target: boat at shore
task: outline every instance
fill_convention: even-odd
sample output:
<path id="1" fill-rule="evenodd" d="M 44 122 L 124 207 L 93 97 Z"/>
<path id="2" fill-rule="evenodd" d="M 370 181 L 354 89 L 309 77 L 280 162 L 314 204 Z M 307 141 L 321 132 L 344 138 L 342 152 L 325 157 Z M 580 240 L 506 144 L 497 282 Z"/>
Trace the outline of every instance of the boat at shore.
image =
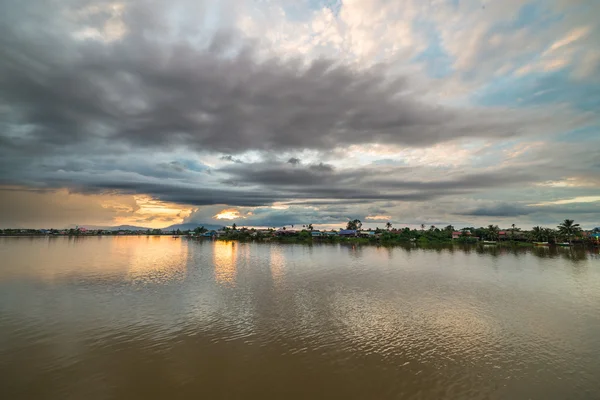
<path id="1" fill-rule="evenodd" d="M 496 245 L 497 243 L 497 241 L 489 241 L 486 240 L 482 241 L 482 244 L 491 245 Z"/>
<path id="2" fill-rule="evenodd" d="M 549 242 L 534 242 L 532 243 L 536 246 L 549 246 Z"/>
<path id="3" fill-rule="evenodd" d="M 556 243 L 558 247 L 559 246 L 572 246 L 572 244 L 568 242 L 562 242 L 560 243 Z"/>

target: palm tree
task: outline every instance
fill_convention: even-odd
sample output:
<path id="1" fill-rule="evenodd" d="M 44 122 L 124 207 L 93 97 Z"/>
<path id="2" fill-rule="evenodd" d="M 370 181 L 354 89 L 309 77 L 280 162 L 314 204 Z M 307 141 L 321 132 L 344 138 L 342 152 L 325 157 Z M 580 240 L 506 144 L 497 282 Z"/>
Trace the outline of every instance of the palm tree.
<path id="1" fill-rule="evenodd" d="M 435 229 L 435 225 L 431 225 L 430 227 L 430 231 L 434 231 Z"/>
<path id="2" fill-rule="evenodd" d="M 232 230 L 234 230 L 234 232 L 237 228 L 237 226 L 234 222 L 232 225 Z"/>
<path id="3" fill-rule="evenodd" d="M 547 233 L 545 229 L 539 226 L 536 226 L 532 228 L 532 235 L 535 240 L 541 242 L 543 241 L 544 237 L 547 237 Z"/>
<path id="4" fill-rule="evenodd" d="M 392 223 L 388 221 L 386 224 L 386 227 L 388 231 L 392 228 Z"/>
<path id="5" fill-rule="evenodd" d="M 499 227 L 496 225 L 488 225 L 487 229 L 488 233 L 488 237 L 492 240 L 498 240 L 499 234 Z"/>
<path id="6" fill-rule="evenodd" d="M 511 226 L 511 240 L 514 240 L 514 233 L 516 229 L 517 231 L 516 225 L 513 223 Z"/>
<path id="7" fill-rule="evenodd" d="M 554 242 L 556 242 L 556 234 L 555 230 L 554 230 L 550 228 L 544 228 L 544 232 L 548 241 L 550 241 L 550 238 L 553 237 L 554 237 Z"/>
<path id="8" fill-rule="evenodd" d="M 425 224 L 421 224 L 421 230 L 424 230 L 426 225 Z"/>
<path id="9" fill-rule="evenodd" d="M 567 236 L 568 240 L 571 245 L 572 236 L 576 234 L 581 231 L 580 224 L 576 224 L 575 225 L 574 220 L 565 219 L 559 226 L 558 224 L 558 230 L 560 234 Z"/>
<path id="10" fill-rule="evenodd" d="M 311 232 L 313 230 L 313 226 L 311 222 L 310 225 L 309 223 L 307 227 Z"/>

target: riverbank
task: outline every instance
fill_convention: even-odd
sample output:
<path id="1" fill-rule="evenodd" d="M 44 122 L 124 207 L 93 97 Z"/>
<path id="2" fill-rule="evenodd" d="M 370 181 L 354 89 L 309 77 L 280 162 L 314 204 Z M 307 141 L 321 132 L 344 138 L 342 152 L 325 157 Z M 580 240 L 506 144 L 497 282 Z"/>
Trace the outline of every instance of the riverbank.
<path id="1" fill-rule="evenodd" d="M 600 246 L 597 242 L 575 242 L 570 246 L 562 246 L 552 243 L 545 246 L 536 246 L 533 241 L 501 240 L 493 243 L 476 240 L 472 238 L 462 238 L 453 239 L 447 236 L 429 235 L 426 231 L 419 236 L 397 235 L 384 234 L 376 237 L 347 237 L 330 235 L 326 236 L 314 237 L 308 234 L 303 234 L 283 236 L 261 235 L 252 235 L 238 231 L 229 231 L 226 235 L 214 236 L 197 236 L 185 233 L 162 233 L 132 232 L 106 232 L 98 234 L 48 234 L 28 233 L 0 234 L 0 237 L 27 238 L 72 238 L 113 237 L 168 237 L 198 240 L 211 240 L 267 243 L 269 242 L 289 244 L 339 243 L 354 244 L 367 244 L 391 246 L 396 245 L 451 245 L 513 248 L 518 247 L 534 247 L 538 248 L 549 247 L 588 247 L 592 248 Z"/>
<path id="2" fill-rule="evenodd" d="M 495 247 L 502 248 L 570 248 L 554 244 L 550 244 L 546 246 L 536 246 L 533 242 L 515 241 L 501 241 L 494 243 L 485 243 L 481 241 L 466 241 L 449 239 L 443 240 L 432 240 L 424 238 L 416 239 L 415 240 L 398 238 L 393 239 L 387 238 L 335 237 L 320 237 L 315 238 L 309 237 L 290 236 L 284 237 L 266 237 L 262 238 L 244 237 L 220 236 L 222 237 L 215 237 L 214 240 L 224 241 L 254 242 L 263 243 L 302 244 L 352 244 L 392 246 L 396 245 L 401 246 L 413 245 L 432 246 L 450 246 L 454 245 L 463 246 L 483 246 L 491 248 Z M 588 248 L 598 247 L 599 245 L 583 243 L 574 243 L 571 247 Z M 193 238 L 200 240 L 213 240 L 209 237 Z"/>

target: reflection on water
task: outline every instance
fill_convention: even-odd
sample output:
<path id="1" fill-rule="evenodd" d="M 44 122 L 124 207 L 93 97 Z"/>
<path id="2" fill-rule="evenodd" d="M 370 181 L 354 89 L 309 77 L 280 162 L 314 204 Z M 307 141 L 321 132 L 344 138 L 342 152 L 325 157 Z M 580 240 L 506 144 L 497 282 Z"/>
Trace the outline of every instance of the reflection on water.
<path id="1" fill-rule="evenodd" d="M 235 285 L 238 249 L 236 249 L 236 242 L 213 241 L 213 262 L 215 274 L 215 279 L 218 283 L 233 286 Z"/>
<path id="2" fill-rule="evenodd" d="M 126 279 L 143 282 L 160 282 L 175 279 L 181 280 L 185 279 L 187 264 L 181 261 L 188 259 L 188 249 L 187 245 L 183 244 L 178 239 L 175 244 L 167 238 L 163 239 L 156 236 L 151 236 L 140 239 L 132 237 L 119 238 L 113 241 L 112 252 L 117 254 L 124 259 L 127 265 L 127 275 Z"/>
<path id="3" fill-rule="evenodd" d="M 349 245 L 282 245 L 142 237 L 61 238 L 0 238 L 0 385 L 5 399 L 47 399 L 250 398 L 439 399 L 443 398 L 520 399 L 591 399 L 599 397 L 600 312 L 600 262 L 597 251 L 574 248 L 502 248 L 494 246 L 384 247 Z"/>
<path id="4" fill-rule="evenodd" d="M 282 283 L 284 275 L 285 261 L 285 256 L 282 251 L 281 247 L 273 246 L 270 251 L 269 257 L 270 261 L 270 265 L 271 275 L 274 283 L 277 285 Z"/>

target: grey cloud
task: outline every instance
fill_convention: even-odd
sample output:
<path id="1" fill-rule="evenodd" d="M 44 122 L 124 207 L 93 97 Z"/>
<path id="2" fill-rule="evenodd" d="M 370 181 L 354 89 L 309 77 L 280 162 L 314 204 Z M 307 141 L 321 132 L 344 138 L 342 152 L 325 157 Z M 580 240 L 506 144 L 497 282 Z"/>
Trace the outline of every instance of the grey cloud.
<path id="1" fill-rule="evenodd" d="M 219 158 L 222 160 L 229 161 L 235 163 L 242 164 L 243 162 L 242 160 L 235 158 L 231 155 L 226 155 Z"/>
<path id="2" fill-rule="evenodd" d="M 458 213 L 458 215 L 473 216 L 498 217 L 510 217 L 527 216 L 535 214 L 557 214 L 565 216 L 583 214 L 597 214 L 600 207 L 600 201 L 593 203 L 573 203 L 562 205 L 518 205 L 503 203 L 480 207 L 475 208 Z"/>
<path id="3" fill-rule="evenodd" d="M 261 163 L 247 164 L 243 166 L 228 166 L 217 170 L 229 176 L 224 182 L 232 184 L 240 183 L 270 186 L 276 186 L 295 187 L 299 190 L 315 191 L 318 187 L 339 188 L 358 187 L 374 191 L 383 190 L 407 190 L 440 191 L 446 190 L 449 194 L 454 191 L 472 190 L 505 186 L 518 185 L 529 182 L 535 182 L 539 179 L 536 175 L 522 172 L 518 169 L 508 168 L 499 169 L 493 172 L 456 174 L 443 179 L 428 181 L 409 179 L 415 175 L 415 169 L 403 167 L 366 167 L 336 171 L 331 165 L 321 163 L 304 167 L 298 166 L 293 168 L 283 163 L 273 163 Z M 381 178 L 381 176 L 393 176 L 394 178 Z"/>
<path id="4" fill-rule="evenodd" d="M 73 22 L 64 20 L 62 10 L 50 9 L 46 2 L 25 2 L 9 1 L 7 7 L 17 19 L 5 17 L 0 28 L 0 104 L 5 125 L 3 141 L 22 151 L 32 144 L 54 147 L 71 143 L 115 141 L 131 145 L 166 148 L 180 146 L 198 150 L 214 150 L 233 154 L 251 149 L 264 150 L 289 149 L 328 149 L 341 145 L 377 142 L 424 146 L 461 137 L 507 137 L 517 135 L 542 122 L 510 112 L 448 108 L 430 104 L 408 95 L 399 95 L 409 87 L 403 78 L 391 81 L 381 74 L 381 68 L 358 71 L 326 59 L 316 60 L 306 68 L 297 60 L 287 61 L 275 59 L 258 62 L 251 44 L 244 44 L 233 34 L 222 33 L 203 49 L 193 46 L 169 30 L 160 7 L 150 7 L 147 2 L 128 3 L 123 15 L 127 28 L 126 36 L 110 43 L 72 39 Z M 43 24 L 36 20 L 42 13 L 50 21 Z M 89 3 L 70 1 L 70 6 Z M 39 14 L 25 11 L 37 7 Z"/>
<path id="5" fill-rule="evenodd" d="M 310 169 L 316 171 L 321 172 L 325 172 L 329 173 L 334 171 L 334 170 L 333 166 L 326 164 L 325 164 L 321 162 L 321 163 L 314 165 L 309 166 Z"/>
<path id="6" fill-rule="evenodd" d="M 256 163 L 239 166 L 234 165 L 221 168 L 217 171 L 229 175 L 223 182 L 231 185 L 250 184 L 285 186 L 301 186 L 331 183 L 340 183 L 346 178 L 353 178 L 356 173 L 348 173 L 344 172 L 333 174 L 333 168 L 329 165 L 321 163 L 316 165 L 310 165 L 303 167 L 298 164 L 292 164 L 288 163 Z"/>
<path id="7" fill-rule="evenodd" d="M 397 179 L 377 179 L 372 182 L 378 186 L 389 188 L 416 189 L 454 190 L 455 189 L 476 189 L 491 188 L 529 183 L 535 182 L 539 179 L 536 175 L 522 172 L 517 169 L 509 168 L 505 168 L 496 170 L 492 172 L 462 174 L 457 177 L 452 179 L 429 181 L 413 181 Z"/>
<path id="8" fill-rule="evenodd" d="M 177 172 L 183 172 L 187 169 L 180 162 L 174 161 L 169 163 L 164 163 L 158 164 L 159 167 L 165 169 L 165 170 L 169 170 Z"/>
<path id="9" fill-rule="evenodd" d="M 287 209 L 277 210 L 279 209 L 262 208 L 254 209 L 253 214 L 244 218 L 240 218 L 234 221 L 238 226 L 263 226 L 278 227 L 288 225 L 296 225 L 300 226 L 312 223 L 327 224 L 334 224 L 356 218 L 364 219 L 364 214 L 360 212 L 353 212 L 347 209 L 343 209 L 327 210 L 323 209 L 319 210 L 313 210 L 302 207 L 295 207 L 293 206 Z M 206 221 L 206 213 L 202 210 L 198 210 L 188 217 L 186 222 L 193 222 L 202 223 Z"/>
<path id="10" fill-rule="evenodd" d="M 147 183 L 139 182 L 97 182 L 78 188 L 78 192 L 94 194 L 116 192 L 122 194 L 147 194 L 163 201 L 196 206 L 220 204 L 228 204 L 234 206 L 243 206 L 252 207 L 269 205 L 278 200 L 287 198 L 275 193 L 269 193 L 262 191 L 248 191 L 225 190 L 213 188 L 202 188 L 171 184 Z"/>
<path id="11" fill-rule="evenodd" d="M 597 143 L 589 142 L 574 151 L 565 142 L 542 154 L 531 149 L 526 169 L 504 168 L 489 172 L 426 170 L 394 167 L 399 161 L 382 159 L 369 168 L 346 169 L 322 163 L 312 165 L 292 156 L 287 162 L 242 163 L 237 154 L 253 149 L 263 159 L 279 159 L 311 148 L 332 156 L 320 160 L 332 162 L 335 147 L 376 142 L 409 146 L 424 146 L 464 137 L 503 138 L 534 132 L 548 133 L 582 123 L 576 119 L 531 112 L 437 106 L 414 94 L 409 78 L 390 79 L 385 76 L 386 65 L 360 71 L 324 58 L 305 65 L 304 60 L 259 59 L 253 44 L 229 30 L 208 38 L 193 16 L 177 32 L 170 27 L 165 16 L 173 5 L 165 1 L 126 1 L 123 18 L 128 34 L 112 42 L 74 39 L 72 35 L 85 24 L 102 29 L 109 14 L 100 12 L 77 22 L 65 11 L 99 3 L 81 0 L 58 2 L 5 0 L 0 6 L 0 184 L 55 188 L 66 187 L 82 193 L 107 193 L 146 194 L 165 201 L 201 206 L 222 204 L 253 207 L 281 203 L 326 206 L 323 211 L 333 219 L 335 209 L 344 214 L 344 205 L 384 201 L 388 209 L 398 202 L 430 201 L 446 196 L 495 190 L 501 197 L 503 188 L 574 176 L 597 180 L 598 158 L 590 149 Z M 217 151 L 232 163 L 215 170 L 174 156 L 156 158 L 157 151 L 177 154 L 183 150 L 200 155 Z M 494 209 L 471 208 L 472 215 L 524 215 L 531 210 L 514 206 Z M 524 191 L 509 196 L 526 200 Z M 289 214 L 282 213 L 281 219 L 294 220 Z"/>
<path id="12" fill-rule="evenodd" d="M 535 208 L 529 208 L 522 206 L 516 206 L 512 204 L 500 204 L 498 205 L 480 207 L 458 213 L 459 215 L 472 216 L 502 217 L 511 217 L 522 216 L 531 214 L 535 212 Z"/>

